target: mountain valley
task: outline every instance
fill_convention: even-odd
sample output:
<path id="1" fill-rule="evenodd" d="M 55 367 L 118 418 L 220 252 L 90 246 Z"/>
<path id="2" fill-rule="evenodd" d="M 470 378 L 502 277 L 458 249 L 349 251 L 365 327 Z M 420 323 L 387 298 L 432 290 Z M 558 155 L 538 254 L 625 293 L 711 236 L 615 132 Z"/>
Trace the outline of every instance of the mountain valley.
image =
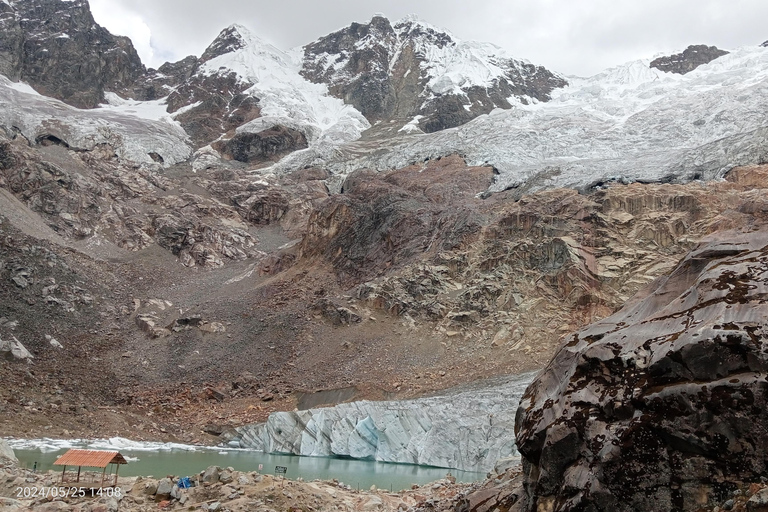
<path id="1" fill-rule="evenodd" d="M 768 47 L 729 49 L 701 45 L 652 61 L 634 61 L 589 78 L 567 77 L 511 55 L 489 43 L 465 41 L 412 16 L 394 22 L 378 15 L 287 52 L 262 40 L 241 25 L 226 27 L 201 56 L 146 69 L 128 38 L 112 35 L 94 21 L 86 0 L 5 0 L 0 3 L 0 431 L 4 437 L 109 438 L 213 444 L 251 437 L 270 446 L 269 426 L 313 415 L 318 407 L 385 401 L 397 410 L 406 401 L 458 395 L 500 378 L 542 370 L 523 398 L 523 406 L 508 401 L 492 406 L 504 408 L 505 435 L 517 436 L 523 470 L 502 472 L 470 491 L 493 497 L 495 509 L 468 490 L 450 502 L 463 510 L 614 510 L 635 474 L 650 478 L 646 457 L 663 458 L 672 477 L 631 496 L 638 510 L 713 506 L 740 485 L 759 481 L 759 474 L 733 468 L 762 462 L 745 445 L 760 441 L 765 415 L 746 413 L 736 419 L 674 394 L 694 392 L 683 388 L 738 376 L 760 401 L 764 240 L 768 220 Z M 661 355 L 663 344 L 693 332 L 693 322 L 680 332 L 654 311 L 669 310 L 669 319 L 686 316 L 705 324 L 695 332 L 730 347 L 748 363 L 703 364 L 699 344 L 679 341 L 680 355 L 654 361 L 642 378 L 625 370 L 630 342 Z M 650 423 L 657 398 L 679 414 L 660 435 L 672 447 L 641 453 L 626 448 L 639 435 L 628 422 L 632 414 Z M 712 422 L 739 456 L 717 459 L 718 443 L 694 431 L 697 419 Z M 592 414 L 623 448 L 611 452 L 582 419 Z M 514 437 L 493 446 L 499 457 L 515 455 Z M 603 475 L 634 456 L 620 482 Z M 380 449 L 361 458 L 408 463 Z M 626 394 L 624 402 L 604 399 L 602 385 Z M 722 424 L 756 421 L 755 431 Z M 646 381 L 656 394 L 631 394 Z M 494 460 L 465 466 L 490 471 Z"/>

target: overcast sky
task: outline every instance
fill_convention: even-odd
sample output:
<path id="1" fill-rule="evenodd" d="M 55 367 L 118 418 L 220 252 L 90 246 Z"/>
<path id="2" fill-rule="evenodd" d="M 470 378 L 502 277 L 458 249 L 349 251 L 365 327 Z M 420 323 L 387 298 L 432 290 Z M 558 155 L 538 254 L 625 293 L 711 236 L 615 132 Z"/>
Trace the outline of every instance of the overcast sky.
<path id="1" fill-rule="evenodd" d="M 152 67 L 193 54 L 199 56 L 222 29 L 233 23 L 244 24 L 262 38 L 282 49 L 303 45 L 353 22 L 367 22 L 374 13 L 383 13 L 392 21 L 412 13 L 436 26 L 447 29 L 460 39 L 487 41 L 506 48 L 512 55 L 569 75 L 589 76 L 611 66 L 673 50 L 681 50 L 691 44 L 715 45 L 725 49 L 759 44 L 768 39 L 768 1 L 764 0 L 448 0 L 282 0 L 89 0 L 96 20 L 114 33 L 131 37 L 145 64 Z"/>

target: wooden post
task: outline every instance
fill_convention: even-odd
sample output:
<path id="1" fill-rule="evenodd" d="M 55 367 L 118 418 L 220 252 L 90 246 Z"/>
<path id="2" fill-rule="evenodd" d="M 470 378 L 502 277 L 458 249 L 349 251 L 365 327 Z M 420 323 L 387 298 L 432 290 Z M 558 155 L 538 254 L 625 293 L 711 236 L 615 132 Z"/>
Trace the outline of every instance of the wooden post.
<path id="1" fill-rule="evenodd" d="M 65 481 L 65 477 L 66 465 L 63 466 L 62 477 L 62 483 L 66 482 Z"/>
<path id="2" fill-rule="evenodd" d="M 76 481 L 77 482 L 79 483 L 79 481 L 81 470 L 81 466 L 78 466 L 78 469 Z"/>
<path id="3" fill-rule="evenodd" d="M 105 475 L 106 473 L 107 466 L 105 464 L 104 471 L 103 469 L 101 480 L 100 487 L 103 487 Z"/>
<path id="4" fill-rule="evenodd" d="M 117 486 L 118 480 L 118 474 L 120 465 L 118 464 L 117 463 L 115 471 L 115 475 L 114 486 Z"/>

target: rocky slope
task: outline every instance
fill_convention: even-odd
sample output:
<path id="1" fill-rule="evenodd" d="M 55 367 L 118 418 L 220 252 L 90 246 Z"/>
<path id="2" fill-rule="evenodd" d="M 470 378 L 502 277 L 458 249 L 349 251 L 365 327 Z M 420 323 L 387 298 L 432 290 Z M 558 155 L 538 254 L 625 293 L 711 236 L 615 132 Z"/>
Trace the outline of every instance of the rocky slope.
<path id="1" fill-rule="evenodd" d="M 766 315 L 768 235 L 765 230 L 714 234 L 689 254 L 668 276 L 660 278 L 617 313 L 572 335 L 526 392 L 519 410 L 516 426 L 518 446 L 525 459 L 524 470 L 525 483 L 522 510 L 570 510 L 586 508 L 597 510 L 670 510 L 693 511 L 729 496 L 739 483 L 759 482 L 767 461 L 760 447 L 768 429 L 765 413 L 766 337 L 760 319 Z"/>

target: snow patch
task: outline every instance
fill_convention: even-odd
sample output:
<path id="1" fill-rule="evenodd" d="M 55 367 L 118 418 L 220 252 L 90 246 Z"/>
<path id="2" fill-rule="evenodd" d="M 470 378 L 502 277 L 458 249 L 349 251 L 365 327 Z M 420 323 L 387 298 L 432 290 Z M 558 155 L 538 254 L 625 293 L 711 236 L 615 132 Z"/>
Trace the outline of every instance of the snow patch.
<path id="1" fill-rule="evenodd" d="M 397 131 L 400 132 L 409 133 L 418 132 L 422 132 L 418 125 L 419 121 L 425 116 L 420 115 L 416 115 L 412 120 L 407 123 L 401 128 Z"/>

